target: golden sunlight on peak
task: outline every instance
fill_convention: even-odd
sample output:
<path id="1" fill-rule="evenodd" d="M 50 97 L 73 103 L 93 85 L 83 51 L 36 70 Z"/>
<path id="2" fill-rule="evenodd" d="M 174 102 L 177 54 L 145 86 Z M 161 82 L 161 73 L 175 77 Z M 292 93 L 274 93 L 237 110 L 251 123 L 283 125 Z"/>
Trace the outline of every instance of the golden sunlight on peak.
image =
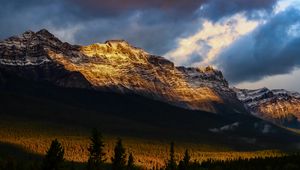
<path id="1" fill-rule="evenodd" d="M 213 85 L 205 81 L 197 81 L 187 78 L 189 73 L 181 71 L 175 67 L 169 67 L 169 65 L 160 64 L 159 58 L 147 55 L 144 52 L 137 49 L 131 53 L 129 53 L 121 47 L 113 47 L 106 44 L 93 44 L 82 48 L 80 52 L 82 54 L 80 60 L 85 62 L 75 62 L 79 59 L 74 60 L 61 53 L 57 53 L 53 51 L 48 51 L 49 57 L 58 63 L 63 65 L 65 69 L 76 72 L 80 72 L 89 82 L 94 88 L 118 88 L 118 91 L 122 92 L 130 89 L 143 94 L 151 94 L 156 99 L 165 101 L 192 109 L 199 109 L 212 112 L 217 112 L 216 108 L 210 103 L 217 103 L 221 104 L 225 103 L 222 98 L 212 87 Z M 211 67 L 207 67 L 206 72 L 214 68 Z M 190 74 L 202 74 L 200 73 L 194 72 Z"/>
<path id="2" fill-rule="evenodd" d="M 128 62 L 129 61 L 133 62 L 144 63 L 148 54 L 148 53 L 144 51 L 141 49 L 134 47 L 127 42 L 123 40 L 109 40 L 111 41 L 107 41 L 104 43 L 97 43 L 86 46 L 81 47 L 80 51 L 85 55 L 89 57 L 100 57 L 100 58 L 108 60 L 113 61 L 113 60 L 121 62 L 122 61 Z"/>

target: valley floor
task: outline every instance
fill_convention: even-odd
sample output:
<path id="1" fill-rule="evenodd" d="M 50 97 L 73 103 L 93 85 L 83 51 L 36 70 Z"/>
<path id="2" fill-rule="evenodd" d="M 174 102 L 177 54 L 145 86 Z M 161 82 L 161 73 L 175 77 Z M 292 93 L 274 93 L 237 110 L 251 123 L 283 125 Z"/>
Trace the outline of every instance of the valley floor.
<path id="1" fill-rule="evenodd" d="M 0 93 L 1 108 L 0 113 L 0 164 L 2 159 L 13 158 L 27 162 L 34 160 L 40 160 L 45 154 L 52 140 L 57 139 L 61 142 L 65 150 L 65 159 L 69 162 L 73 162 L 82 166 L 88 159 L 88 147 L 90 143 L 89 138 L 92 128 L 96 127 L 103 132 L 107 162 L 109 164 L 117 138 L 122 138 L 127 154 L 133 153 L 136 165 L 150 169 L 154 167 L 163 167 L 168 159 L 170 143 L 175 141 L 175 157 L 177 161 L 182 159 L 185 149 L 190 151 L 192 161 L 219 160 L 226 160 L 245 159 L 258 157 L 262 158 L 269 157 L 282 157 L 286 153 L 271 148 L 294 148 L 291 142 L 298 143 L 299 135 L 274 127 L 276 134 L 262 134 L 260 129 L 255 129 L 254 124 L 263 121 L 248 116 L 237 114 L 222 116 L 204 112 L 185 110 L 163 103 L 146 99 L 139 96 L 123 96 L 118 94 L 104 93 L 98 93 L 68 89 L 40 89 L 36 95 L 36 89 L 30 88 L 18 93 L 18 89 L 4 90 Z M 209 131 L 209 129 L 231 124 L 237 121 L 242 122 L 240 127 L 231 133 L 216 133 Z M 253 137 L 258 141 L 252 142 Z"/>
<path id="2" fill-rule="evenodd" d="M 87 149 L 90 142 L 89 139 L 90 131 L 76 128 L 65 127 L 60 125 L 53 126 L 53 124 L 30 122 L 31 121 L 21 122 L 12 121 L 5 117 L 0 122 L 0 156 L 4 157 L 9 156 L 15 157 L 23 159 L 24 155 L 32 155 L 32 159 L 43 156 L 49 147 L 52 140 L 57 138 L 62 144 L 65 149 L 65 159 L 70 162 L 72 161 L 80 163 L 86 162 L 88 158 L 88 151 Z M 157 140 L 152 140 L 143 138 L 106 135 L 104 134 L 105 149 L 108 163 L 113 153 L 113 148 L 118 137 L 122 138 L 127 153 L 132 153 L 135 157 L 136 164 L 143 167 L 163 167 L 167 159 L 169 152 L 169 145 L 171 141 Z M 279 151 L 273 150 L 249 151 L 235 151 L 230 148 L 220 146 L 205 144 L 198 144 L 186 142 L 175 142 L 175 156 L 177 160 L 182 159 L 185 149 L 189 150 L 191 155 L 191 159 L 202 162 L 209 159 L 216 160 L 226 160 L 230 159 L 234 160 L 239 158 L 272 157 L 285 155 L 284 153 Z"/>

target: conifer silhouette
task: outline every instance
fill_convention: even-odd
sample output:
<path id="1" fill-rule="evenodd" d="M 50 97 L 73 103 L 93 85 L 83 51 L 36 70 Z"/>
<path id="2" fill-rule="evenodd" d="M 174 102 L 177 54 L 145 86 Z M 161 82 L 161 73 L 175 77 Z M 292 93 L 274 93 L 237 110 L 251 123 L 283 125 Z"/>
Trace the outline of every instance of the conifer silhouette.
<path id="1" fill-rule="evenodd" d="M 46 153 L 46 155 L 43 161 L 42 168 L 44 170 L 58 170 L 62 168 L 62 165 L 64 161 L 64 150 L 62 146 L 56 138 L 55 140 L 53 140 L 50 146 L 50 147 Z"/>

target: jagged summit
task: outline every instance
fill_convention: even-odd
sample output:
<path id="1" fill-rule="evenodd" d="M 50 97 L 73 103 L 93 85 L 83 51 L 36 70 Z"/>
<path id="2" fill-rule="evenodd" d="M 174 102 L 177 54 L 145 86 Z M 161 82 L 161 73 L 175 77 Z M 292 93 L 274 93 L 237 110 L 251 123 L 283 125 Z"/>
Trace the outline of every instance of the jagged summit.
<path id="1" fill-rule="evenodd" d="M 212 67 L 214 66 L 208 65 L 210 66 L 203 67 L 203 66 L 198 68 L 200 69 L 200 70 L 204 72 L 208 72 L 212 71 L 212 72 L 217 70 Z"/>
<path id="2" fill-rule="evenodd" d="M 129 48 L 145 52 L 146 53 L 148 53 L 141 48 L 136 47 L 131 44 L 125 40 L 119 39 L 121 40 L 109 40 L 105 41 L 104 45 L 105 44 L 106 44 L 112 47 L 119 48 L 117 47 L 121 47 L 120 46 Z M 96 44 L 100 44 L 102 43 L 98 43 Z"/>
<path id="3" fill-rule="evenodd" d="M 104 43 L 97 43 L 81 47 L 80 50 L 88 56 L 92 57 L 97 56 L 101 56 L 105 55 L 110 56 L 111 59 L 120 59 L 118 60 L 130 59 L 140 61 L 145 60 L 145 57 L 149 55 L 147 52 L 140 48 L 135 47 L 128 43 L 127 41 L 123 40 L 109 40 Z"/>
<path id="4" fill-rule="evenodd" d="M 108 46 L 117 48 L 119 46 L 126 47 L 130 47 L 135 48 L 133 46 L 126 41 L 124 40 L 108 40 L 103 43 L 108 45 Z M 98 44 L 100 44 L 99 42 Z"/>
<path id="5" fill-rule="evenodd" d="M 35 34 L 35 32 L 31 30 L 29 30 L 25 31 L 22 35 L 23 37 L 27 37 L 31 36 Z"/>
<path id="6" fill-rule="evenodd" d="M 57 46 L 56 49 L 57 47 L 62 45 L 65 44 L 47 30 L 45 29 L 43 29 L 36 32 L 34 32 L 30 30 L 26 31 L 22 34 L 18 36 L 13 36 L 8 38 L 1 42 L 1 44 L 7 43 L 6 44 L 6 45 L 10 44 L 17 47 L 21 45 L 29 46 L 31 47 L 37 45 L 49 46 L 53 47 Z M 69 43 L 64 43 L 67 44 Z"/>
<path id="7" fill-rule="evenodd" d="M 120 39 L 115 39 L 113 40 L 109 40 L 105 41 L 105 44 L 111 44 L 109 43 L 114 44 L 124 44 L 122 43 L 127 44 L 129 45 L 129 44 L 126 40 Z"/>
<path id="8" fill-rule="evenodd" d="M 58 53 L 69 53 L 71 49 L 76 49 L 76 46 L 73 46 L 67 43 L 64 43 L 48 31 L 45 29 L 36 32 L 30 31 L 25 32 L 19 36 L 14 36 L 6 39 L 0 42 L 0 53 L 1 51 L 0 63 L 4 65 L 12 65 L 10 66 L 16 65 L 20 66 L 35 65 L 39 65 L 47 63 L 51 61 L 51 59 L 48 54 L 50 51 L 54 51 Z"/>
<path id="9" fill-rule="evenodd" d="M 53 37 L 55 36 L 46 29 L 42 29 L 38 31 L 37 30 L 36 34 L 44 35 L 49 37 Z"/>
<path id="10" fill-rule="evenodd" d="M 22 34 L 21 35 L 22 37 L 27 38 L 37 35 L 40 35 L 48 37 L 53 37 L 55 36 L 46 29 L 42 29 L 36 32 L 32 31 L 33 30 L 28 30 L 26 31 Z"/>
<path id="11" fill-rule="evenodd" d="M 265 87 L 263 87 L 263 88 L 251 90 L 246 89 L 242 89 L 234 88 L 234 89 L 237 93 L 239 97 L 239 99 L 245 102 L 254 102 L 258 100 L 267 99 L 273 98 L 275 97 L 279 99 L 288 99 L 291 97 L 300 99 L 300 94 L 297 92 L 293 92 L 282 89 L 273 89 L 271 90 Z M 267 100 L 263 100 L 265 101 Z"/>
<path id="12" fill-rule="evenodd" d="M 47 30 L 46 29 L 42 29 L 36 32 L 32 31 L 33 30 L 28 30 L 24 32 L 24 33 L 19 36 L 18 37 L 14 36 L 12 38 L 29 39 L 30 39 L 38 37 L 50 38 L 50 39 L 52 38 L 59 39 L 57 38 L 51 33 Z M 9 40 L 11 37 L 9 38 L 7 39 Z"/>

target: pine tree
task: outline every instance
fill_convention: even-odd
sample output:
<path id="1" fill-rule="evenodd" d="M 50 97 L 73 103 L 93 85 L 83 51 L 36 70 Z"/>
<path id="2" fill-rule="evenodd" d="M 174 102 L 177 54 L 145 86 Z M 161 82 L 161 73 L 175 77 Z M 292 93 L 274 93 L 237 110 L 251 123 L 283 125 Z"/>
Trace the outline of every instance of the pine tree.
<path id="1" fill-rule="evenodd" d="M 75 170 L 75 165 L 73 161 L 72 161 L 70 165 L 70 170 Z"/>
<path id="2" fill-rule="evenodd" d="M 12 157 L 8 157 L 5 163 L 3 168 L 1 169 L 6 170 L 15 170 L 16 168 L 16 163 L 14 159 Z"/>
<path id="3" fill-rule="evenodd" d="M 127 166 L 127 170 L 133 170 L 134 168 L 134 159 L 132 154 L 131 152 L 128 158 Z"/>
<path id="4" fill-rule="evenodd" d="M 46 155 L 43 161 L 42 169 L 45 170 L 57 170 L 61 169 L 62 165 L 64 161 L 64 150 L 62 146 L 56 138 L 55 140 L 53 140 L 50 146 L 50 147 L 46 153 Z"/>
<path id="5" fill-rule="evenodd" d="M 96 170 L 100 169 L 103 164 L 104 164 L 105 160 L 105 154 L 103 150 L 104 150 L 104 144 L 102 135 L 97 129 L 93 129 L 91 137 L 90 136 L 91 143 L 88 149 L 89 153 L 89 157 L 87 165 L 87 169 L 90 170 Z"/>
<path id="6" fill-rule="evenodd" d="M 177 166 L 175 158 L 174 143 L 175 142 L 171 142 L 170 149 L 170 158 L 167 163 L 166 168 L 166 170 L 176 170 Z"/>
<path id="7" fill-rule="evenodd" d="M 186 150 L 183 158 L 180 162 L 178 166 L 178 169 L 181 170 L 188 170 L 190 165 L 190 156 L 188 150 Z"/>
<path id="8" fill-rule="evenodd" d="M 122 144 L 122 140 L 120 139 L 119 138 L 114 149 L 114 157 L 110 160 L 112 160 L 112 170 L 124 170 L 126 167 L 126 160 L 125 149 Z"/>

